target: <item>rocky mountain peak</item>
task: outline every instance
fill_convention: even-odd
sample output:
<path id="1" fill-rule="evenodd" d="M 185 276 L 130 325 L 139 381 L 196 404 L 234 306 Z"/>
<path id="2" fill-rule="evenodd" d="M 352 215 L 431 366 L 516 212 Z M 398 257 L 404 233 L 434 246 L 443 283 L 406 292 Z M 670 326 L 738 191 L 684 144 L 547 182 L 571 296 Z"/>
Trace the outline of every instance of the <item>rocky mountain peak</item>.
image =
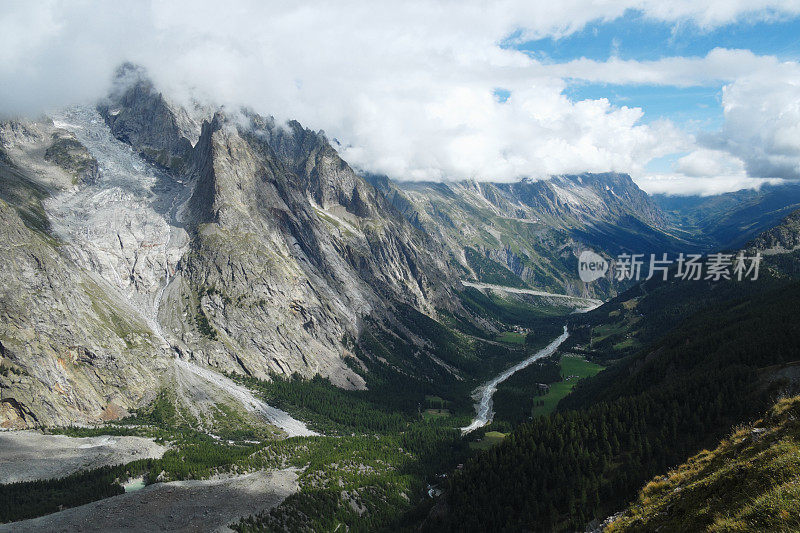
<path id="1" fill-rule="evenodd" d="M 245 135 L 256 145 L 267 144 L 272 152 L 286 168 L 299 178 L 298 182 L 306 196 L 316 204 L 325 209 L 335 205 L 342 206 L 347 212 L 358 217 L 367 218 L 381 217 L 387 205 L 369 184 L 368 184 L 343 160 L 332 146 L 322 131 L 314 131 L 304 127 L 298 121 L 290 121 L 283 125 L 277 125 L 272 117 L 266 118 L 249 112 L 250 128 Z"/>
<path id="2" fill-rule="evenodd" d="M 126 62 L 117 70 L 109 97 L 98 105 L 98 109 L 116 138 L 131 145 L 144 159 L 176 173 L 180 173 L 184 171 L 191 155 L 192 143 L 191 139 L 196 137 L 198 126 L 185 110 L 166 99 L 154 86 L 144 69 Z"/>
<path id="3" fill-rule="evenodd" d="M 502 184 L 500 187 L 524 205 L 558 216 L 569 215 L 585 221 L 611 219 L 623 215 L 631 214 L 646 223 L 662 228 L 666 226 L 666 216 L 647 194 L 638 187 L 628 174 L 610 172 L 608 173 L 586 173 L 574 175 L 558 175 L 542 180 L 531 180 L 527 179 L 511 184 Z"/>

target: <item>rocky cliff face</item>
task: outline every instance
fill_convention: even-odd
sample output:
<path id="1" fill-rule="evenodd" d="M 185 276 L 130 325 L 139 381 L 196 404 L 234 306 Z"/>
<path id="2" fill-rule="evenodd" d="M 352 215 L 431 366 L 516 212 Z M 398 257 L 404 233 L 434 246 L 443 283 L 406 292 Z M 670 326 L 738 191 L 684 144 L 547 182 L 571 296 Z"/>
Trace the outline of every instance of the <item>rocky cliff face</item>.
<path id="1" fill-rule="evenodd" d="M 185 109 L 170 102 L 161 93 L 157 91 L 142 69 L 134 65 L 125 64 L 118 69 L 112 91 L 108 98 L 98 105 L 98 109 L 116 138 L 131 145 L 146 160 L 175 172 L 183 172 L 191 156 L 193 145 L 199 132 L 199 125 Z"/>
<path id="2" fill-rule="evenodd" d="M 432 314 L 436 305 L 445 305 L 445 296 L 455 277 L 447 278 L 448 270 L 422 236 L 386 203 L 385 199 L 345 164 L 322 136 L 290 123 L 291 131 L 279 130 L 271 120 L 249 114 L 249 125 L 217 113 L 205 126 L 192 156 L 195 188 L 185 211 L 193 233 L 192 249 L 182 262 L 175 280 L 177 293 L 170 292 L 166 309 L 187 308 L 194 310 L 201 337 L 175 314 L 163 318 L 168 327 L 180 330 L 180 347 L 192 353 L 192 345 L 203 344 L 203 362 L 263 376 L 270 372 L 281 373 L 322 374 L 343 387 L 364 387 L 364 381 L 347 366 L 344 339 L 358 337 L 363 316 L 390 313 L 392 304 L 402 302 Z"/>
<path id="3" fill-rule="evenodd" d="M 291 175 L 273 158 L 259 154 L 220 113 L 205 125 L 193 157 L 196 184 L 185 213 L 193 240 L 168 289 L 161 316 L 169 331 L 178 334 L 180 350 L 208 364 L 263 376 L 270 372 L 289 374 L 296 371 L 308 375 L 320 372 L 342 386 L 363 386 L 363 381 L 344 364 L 342 340 L 347 333 L 355 335 L 360 316 L 373 310 L 366 285 L 344 263 L 329 241 L 324 240 L 319 218 L 297 190 L 290 185 Z M 174 311 L 188 309 L 190 320 Z"/>
<path id="4" fill-rule="evenodd" d="M 71 187 L 74 178 L 71 161 L 60 160 L 62 166 L 49 163 L 48 150 L 65 135 L 48 123 L 5 126 L 0 131 L 0 137 L 10 155 L 0 165 L 0 261 L 4 266 L 0 271 L 0 427 L 11 428 L 97 421 L 118 418 L 147 398 L 149 392 L 155 390 L 167 362 L 165 347 L 135 310 L 97 275 L 83 268 L 64 253 L 65 244 L 53 230 L 42 201 Z M 75 148 L 75 161 L 85 161 L 84 150 Z M 14 160 L 27 163 L 24 168 L 14 165 Z"/>
<path id="5" fill-rule="evenodd" d="M 38 123 L 5 123 L 0 130 L 2 143 L 0 216 L 3 220 L 3 287 L 0 297 L 2 359 L 0 424 L 13 427 L 95 421 L 117 417 L 147 401 L 180 370 L 171 359 L 177 357 L 209 367 L 267 378 L 272 374 L 321 374 L 344 388 L 364 388 L 364 379 L 351 369 L 350 341 L 359 337 L 364 317 L 391 317 L 395 305 L 406 304 L 428 314 L 453 306 L 452 287 L 459 282 L 441 247 L 404 219 L 383 196 L 342 161 L 323 135 L 291 123 L 284 127 L 250 112 L 206 114 L 204 121 L 166 99 L 138 69 L 123 67 L 114 92 L 96 108 L 78 107 L 55 114 L 51 120 Z"/>
<path id="6" fill-rule="evenodd" d="M 624 215 L 633 215 L 643 222 L 659 229 L 666 229 L 666 217 L 645 192 L 638 188 L 629 175 L 616 173 L 568 175 L 554 176 L 549 179 L 537 181 L 523 180 L 516 183 L 495 185 L 505 199 L 519 203 L 533 211 L 554 217 L 557 225 L 559 220 L 569 223 L 571 219 L 584 223 L 600 222 L 612 222 Z"/>
<path id="7" fill-rule="evenodd" d="M 44 157 L 46 161 L 54 163 L 73 176 L 73 183 L 93 184 L 97 179 L 99 172 L 97 161 L 79 141 L 71 133 L 61 130 L 52 134 L 53 143 L 46 149 Z"/>
<path id="8" fill-rule="evenodd" d="M 51 425 L 114 419 L 124 415 L 128 409 L 136 407 L 149 391 L 156 389 L 157 376 L 166 366 L 163 349 L 145 323 L 124 303 L 109 298 L 106 287 L 63 257 L 46 238 L 29 229 L 7 203 L 0 202 L 0 239 L 4 242 L 15 242 L 15 247 L 3 247 L 2 262 L 14 268 L 3 268 L 0 274 L 0 369 L 0 427 L 16 428 L 42 424 Z"/>

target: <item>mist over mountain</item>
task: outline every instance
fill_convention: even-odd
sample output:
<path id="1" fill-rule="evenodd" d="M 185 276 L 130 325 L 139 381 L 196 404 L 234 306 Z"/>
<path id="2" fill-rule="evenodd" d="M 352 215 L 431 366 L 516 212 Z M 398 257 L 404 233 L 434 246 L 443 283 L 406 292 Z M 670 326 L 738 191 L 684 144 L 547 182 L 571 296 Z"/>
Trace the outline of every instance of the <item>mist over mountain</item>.
<path id="1" fill-rule="evenodd" d="M 102 321 L 107 319 L 121 344 L 138 344 L 126 336 L 136 334 L 157 347 L 161 357 L 179 355 L 220 369 L 265 377 L 271 372 L 321 374 L 341 386 L 363 388 L 365 382 L 344 363 L 346 338 L 358 338 L 363 317 L 389 315 L 393 305 L 406 304 L 430 313 L 445 307 L 458 279 L 432 242 L 397 213 L 339 157 L 323 137 L 294 123 L 288 131 L 257 115 L 246 114 L 249 124 L 241 125 L 218 112 L 199 121 L 164 98 L 140 72 L 131 80 L 131 67 L 122 68 L 119 79 L 129 81 L 96 108 L 73 108 L 45 123 L 7 123 L 3 133 L 6 174 L 14 178 L 6 195 L 29 197 L 39 225 L 28 228 L 13 212 L 24 208 L 17 202 L 5 206 L 15 231 L 8 233 L 8 252 L 19 249 L 19 240 L 33 239 L 41 253 L 40 262 L 53 261 L 56 274 L 94 282 L 65 282 L 80 300 L 91 301 L 97 316 L 80 319 L 92 345 L 72 347 L 76 353 L 101 351 L 98 343 L 109 337 Z M 31 425 L 41 421 L 98 420 L 107 406 L 73 400 L 68 410 L 57 394 L 38 412 L 16 398 L 5 423 Z M 53 375 L 33 366 L 33 353 L 22 351 L 23 339 L 9 329 L 4 340 L 4 357 L 30 372 L 29 378 L 13 387 L 39 403 L 39 387 L 52 391 L 55 379 L 70 380 L 75 370 L 67 364 Z M 77 148 L 54 162 L 48 157 L 67 134 Z M 99 170 L 96 179 L 86 182 L 76 162 L 90 157 Z M 41 291 L 57 291 L 43 266 L 30 272 L 44 284 Z M 27 308 L 39 322 L 57 322 L 48 308 Z M 45 168 L 49 182 L 26 169 L 34 164 Z M 11 293 L 21 271 L 6 270 Z M 151 380 L 137 384 L 139 396 L 156 384 Z M 127 398 L 114 407 L 128 410 L 139 403 Z M 10 321 L 24 320 L 18 328 L 32 325 L 4 307 Z M 62 349 L 53 339 L 50 345 L 63 361 Z M 79 398 L 83 393 L 80 386 L 69 392 Z M 8 265 L 19 264 L 9 256 Z"/>

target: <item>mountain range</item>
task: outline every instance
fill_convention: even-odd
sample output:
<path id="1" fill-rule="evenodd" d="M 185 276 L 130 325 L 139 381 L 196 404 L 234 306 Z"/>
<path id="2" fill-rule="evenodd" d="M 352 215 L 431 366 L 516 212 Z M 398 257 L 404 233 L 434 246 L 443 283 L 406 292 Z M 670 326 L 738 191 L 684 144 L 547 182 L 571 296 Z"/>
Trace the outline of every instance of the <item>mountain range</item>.
<path id="1" fill-rule="evenodd" d="M 95 486 L 66 506 L 84 504 L 119 489 L 120 483 L 140 474 L 149 484 L 290 467 L 299 483 L 278 507 L 238 523 L 238 530 L 352 528 L 452 530 L 503 528 L 575 529 L 625 509 L 605 526 L 623 528 L 653 502 L 626 509 L 642 483 L 723 438 L 731 426 L 761 415 L 778 395 L 797 394 L 790 365 L 796 356 L 797 255 L 800 244 L 800 185 L 786 184 L 708 197 L 649 196 L 625 173 L 582 173 L 511 182 L 473 181 L 421 182 L 396 180 L 351 168 L 324 133 L 245 109 L 181 103 L 160 91 L 141 68 L 128 63 L 118 69 L 111 92 L 101 102 L 60 110 L 38 119 L 0 122 L 0 406 L 0 428 L 17 430 L 35 428 L 89 437 L 107 434 L 156 439 L 171 446 L 164 457 L 108 466 L 37 485 L 0 486 L 12 498 L 35 491 L 42 505 L 0 507 L 1 520 L 31 518 L 63 507 L 64 487 Z M 578 256 L 592 250 L 613 265 L 619 254 L 706 253 L 721 250 L 763 254 L 763 277 L 756 282 L 615 279 L 611 269 L 589 284 L 578 277 Z M 494 410 L 477 432 L 466 432 L 482 382 L 510 368 L 520 369 L 515 378 L 497 385 Z M 542 354 L 560 334 L 565 344 Z M 565 371 L 565 358 L 585 379 Z"/>
<path id="2" fill-rule="evenodd" d="M 454 476 L 446 499 L 440 500 L 425 525 L 430 530 L 477 530 L 501 523 L 512 530 L 534 524 L 537 530 L 647 531 L 654 530 L 793 530 L 796 526 L 794 486 L 797 481 L 795 429 L 791 422 L 798 389 L 797 357 L 799 292 L 797 238 L 797 211 L 742 247 L 750 253 L 764 254 L 757 281 L 654 279 L 638 282 L 595 310 L 572 317 L 569 353 L 581 353 L 606 369 L 591 379 L 582 380 L 559 403 L 553 415 L 536 417 L 518 427 L 503 442 L 471 460 Z"/>
<path id="3" fill-rule="evenodd" d="M 95 107 L 72 108 L 36 122 L 7 122 L 2 125 L 3 225 L 4 275 L 2 351 L 4 363 L 21 371 L 3 384 L 3 425 L 13 427 L 110 419 L 151 400 L 146 391 L 158 389 L 173 356 L 219 370 L 266 378 L 272 375 L 320 375 L 345 388 L 365 388 L 365 378 L 351 369 L 356 359 L 347 343 L 362 336 L 365 319 L 390 320 L 397 305 L 406 305 L 433 318 L 453 313 L 474 324 L 486 321 L 460 303 L 461 280 L 607 299 L 623 288 L 610 275 L 590 285 L 576 278 L 577 255 L 589 248 L 612 260 L 617 254 L 708 250 L 742 240 L 794 205 L 793 187 L 694 200 L 652 199 L 625 174 L 582 174 L 506 183 L 464 181 L 442 183 L 393 181 L 383 176 L 361 175 L 343 161 L 324 135 L 292 122 L 283 125 L 247 110 L 230 111 L 180 106 L 158 91 L 140 68 L 127 64 L 119 69 L 111 94 Z M 766 203 L 772 207 L 747 226 L 735 223 Z"/>
<path id="4" fill-rule="evenodd" d="M 609 254 L 626 249 L 676 248 L 682 242 L 670 235 L 663 212 L 624 174 L 561 176 L 548 180 L 501 184 L 466 182 L 448 184 L 398 183 L 374 176 L 362 177 L 341 159 L 324 135 L 292 122 L 284 125 L 246 110 L 185 109 L 163 96 L 139 68 L 129 64 L 120 68 L 111 94 L 94 108 L 77 106 L 36 122 L 5 122 L 2 128 L 4 245 L 4 275 L 2 351 L 4 364 L 20 371 L 3 380 L 3 426 L 17 427 L 95 421 L 117 417 L 152 399 L 147 392 L 159 389 L 163 376 L 176 372 L 170 361 L 175 356 L 221 371 L 266 378 L 272 375 L 320 375 L 345 388 L 365 388 L 365 379 L 351 368 L 357 359 L 348 348 L 348 339 L 360 339 L 365 319 L 390 320 L 397 305 L 406 305 L 435 319 L 443 312 L 462 315 L 467 322 L 483 321 L 460 303 L 461 280 L 492 282 L 585 296 L 607 296 L 616 290 L 610 280 L 591 289 L 575 279 L 576 256 L 589 245 Z"/>

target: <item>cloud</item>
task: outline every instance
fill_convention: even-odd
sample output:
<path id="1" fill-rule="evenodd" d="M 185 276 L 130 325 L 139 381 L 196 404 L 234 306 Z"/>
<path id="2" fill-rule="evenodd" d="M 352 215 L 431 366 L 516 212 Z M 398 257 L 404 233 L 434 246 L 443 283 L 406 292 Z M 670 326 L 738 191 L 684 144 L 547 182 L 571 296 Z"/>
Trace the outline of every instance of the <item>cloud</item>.
<path id="1" fill-rule="evenodd" d="M 751 76 L 740 79 L 725 87 L 723 91 L 724 126 L 720 132 L 701 140 L 707 145 L 720 148 L 738 156 L 744 161 L 747 172 L 750 176 L 800 179 L 800 67 L 796 64 L 787 65 L 769 77 Z"/>
<path id="2" fill-rule="evenodd" d="M 746 176 L 744 164 L 740 159 L 724 151 L 704 149 L 700 149 L 692 152 L 677 161 L 676 169 L 685 176 L 692 177 L 739 176 L 744 177 Z"/>
<path id="3" fill-rule="evenodd" d="M 781 61 L 772 56 L 758 56 L 747 50 L 714 49 L 704 57 L 690 58 L 677 57 L 645 62 L 610 60 L 606 62 L 580 60 L 553 66 L 562 76 L 569 72 L 575 78 L 596 82 L 605 82 L 681 86 L 696 86 L 722 84 L 721 94 L 723 114 L 722 128 L 718 131 L 700 134 L 696 142 L 696 150 L 678 161 L 675 171 L 689 178 L 705 178 L 701 180 L 675 179 L 675 175 L 663 177 L 662 185 L 672 187 L 674 192 L 683 194 L 687 191 L 751 188 L 760 186 L 760 182 L 751 178 L 800 179 L 800 64 L 794 61 Z"/>
<path id="4" fill-rule="evenodd" d="M 442 179 L 455 177 L 500 180 L 511 180 L 526 176 L 540 177 L 556 173 L 613 170 L 627 171 L 650 159 L 682 148 L 688 139 L 667 121 L 645 126 L 639 123 L 643 113 L 637 108 L 613 108 L 606 99 L 572 102 L 562 94 L 563 84 L 559 79 L 515 89 L 503 104 L 481 86 L 441 85 L 438 94 L 431 98 L 398 102 L 390 95 L 362 96 L 360 109 L 369 112 L 356 118 L 364 129 L 356 137 L 371 140 L 341 147 L 345 159 L 375 171 L 407 179 Z"/>
<path id="5" fill-rule="evenodd" d="M 690 20 L 703 29 L 711 29 L 743 19 L 751 21 L 776 21 L 800 13 L 800 3 L 796 0 L 783 1 L 765 0 L 712 0 L 704 2 L 699 2 L 695 0 L 672 0 L 668 2 L 657 0 L 646 0 L 639 5 L 648 17 L 665 22 Z"/>
<path id="6" fill-rule="evenodd" d="M 800 65 L 788 62 L 777 65 L 772 69 L 744 76 L 724 86 L 722 91 L 723 125 L 719 131 L 699 135 L 695 143 L 696 148 L 676 162 L 673 173 L 661 174 L 640 173 L 637 181 L 647 192 L 662 192 L 674 194 L 708 194 L 733 191 L 743 188 L 758 188 L 765 183 L 774 183 L 800 179 Z"/>
<path id="7" fill-rule="evenodd" d="M 599 83 L 654 85 L 666 85 L 678 87 L 705 86 L 734 81 L 743 76 L 765 76 L 782 68 L 782 63 L 774 56 L 759 56 L 748 50 L 716 48 L 710 51 L 705 57 L 670 57 L 648 61 L 624 60 L 614 57 L 606 61 L 589 60 L 584 58 L 553 65 L 541 65 L 542 73 L 563 78 L 572 78 L 590 82 Z"/>
<path id="8" fill-rule="evenodd" d="M 49 108 L 100 98 L 108 91 L 111 71 L 125 59 L 145 66 L 165 93 L 185 102 L 196 99 L 232 106 L 246 105 L 281 119 L 294 118 L 339 140 L 345 158 L 358 167 L 403 179 L 449 179 L 466 178 L 504 180 L 566 172 L 619 170 L 642 175 L 648 160 L 674 152 L 705 148 L 735 154 L 742 152 L 747 171 L 756 172 L 768 161 L 771 169 L 792 156 L 792 138 L 788 125 L 768 140 L 769 123 L 751 131 L 739 126 L 698 147 L 694 139 L 667 121 L 643 123 L 641 109 L 612 106 L 607 99 L 572 101 L 563 94 L 568 77 L 600 82 L 686 85 L 727 83 L 725 116 L 738 124 L 752 112 L 741 107 L 749 89 L 738 80 L 783 69 L 777 59 L 739 50 L 716 50 L 701 58 L 670 58 L 649 62 L 576 60 L 562 64 L 546 64 L 500 44 L 514 38 L 564 37 L 593 21 L 613 21 L 632 9 L 653 20 L 708 29 L 743 20 L 768 20 L 800 14 L 800 1 L 730 0 L 705 2 L 652 0 L 533 2 L 524 0 L 449 2 L 229 2 L 78 2 L 6 2 L 0 10 L 0 114 L 34 114 Z M 499 86 L 510 93 L 505 102 L 493 96 Z M 745 146 L 754 138 L 763 142 L 760 151 Z"/>
<path id="9" fill-rule="evenodd" d="M 649 194 L 664 194 L 674 196 L 707 196 L 736 191 L 743 189 L 758 189 L 767 184 L 775 185 L 784 183 L 784 180 L 775 178 L 770 179 L 752 178 L 745 175 L 721 175 L 698 177 L 692 177 L 680 174 L 661 173 L 663 174 L 650 174 L 634 179 L 638 186 Z"/>
<path id="10" fill-rule="evenodd" d="M 727 151 L 699 148 L 678 159 L 674 166 L 675 172 L 645 173 L 636 177 L 635 181 L 642 189 L 651 194 L 684 195 L 697 195 L 704 196 L 734 191 L 747 188 L 758 189 L 766 183 L 776 184 L 784 181 L 780 179 L 770 179 L 754 178 L 747 175 L 744 162 Z"/>
<path id="11" fill-rule="evenodd" d="M 94 5 L 79 1 L 72 4 L 61 2 L 5 2 L 0 9 L 0 115 L 34 115 L 52 108 L 95 99 L 105 93 L 110 83 L 110 74 L 126 55 L 127 43 L 137 43 L 151 27 L 147 11 L 140 9 L 117 10 L 112 3 L 99 3 Z"/>

